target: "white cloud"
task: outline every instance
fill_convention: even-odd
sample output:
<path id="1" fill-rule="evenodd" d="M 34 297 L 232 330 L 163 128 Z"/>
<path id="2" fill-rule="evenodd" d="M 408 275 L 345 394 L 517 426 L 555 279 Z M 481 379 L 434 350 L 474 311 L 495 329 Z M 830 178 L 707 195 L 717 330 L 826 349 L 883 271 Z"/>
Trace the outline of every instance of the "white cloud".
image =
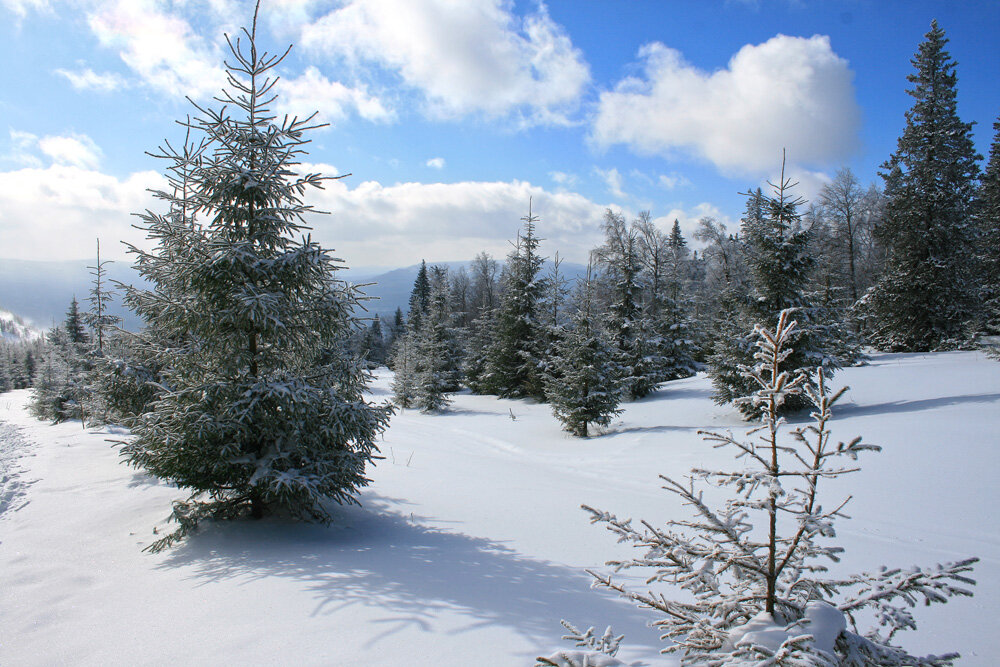
<path id="1" fill-rule="evenodd" d="M 43 12 L 47 13 L 52 11 L 51 3 L 47 0 L 0 0 L 0 4 L 7 9 L 20 18 L 24 18 L 29 11 Z"/>
<path id="2" fill-rule="evenodd" d="M 594 166 L 594 173 L 598 175 L 604 182 L 608 191 L 614 196 L 621 199 L 629 197 L 623 190 L 623 177 L 615 167 L 608 170 L 604 170 Z"/>
<path id="3" fill-rule="evenodd" d="M 10 154 L 4 156 L 4 161 L 12 162 L 19 165 L 30 166 L 42 166 L 42 161 L 36 153 L 37 149 L 38 139 L 37 135 L 27 132 L 15 130 L 11 128 L 9 132 L 12 146 L 12 150 Z"/>
<path id="4" fill-rule="evenodd" d="M 373 65 L 392 71 L 410 87 L 421 92 L 427 104 L 426 112 L 441 118 L 480 113 L 493 117 L 525 111 L 527 123 L 567 123 L 566 113 L 574 110 L 590 77 L 589 68 L 563 28 L 552 21 L 542 3 L 537 12 L 521 18 L 509 12 L 510 4 L 501 0 L 468 0 L 458 3 L 447 0 L 350 0 L 303 29 L 301 42 L 305 48 L 341 57 L 360 71 Z"/>
<path id="5" fill-rule="evenodd" d="M 40 167 L 44 163 L 40 156 L 45 156 L 55 164 L 75 166 L 84 169 L 97 167 L 101 159 L 102 151 L 90 137 L 86 135 L 73 133 L 61 136 L 48 135 L 40 138 L 32 133 L 9 129 L 13 149 L 12 154 L 6 157 L 10 161 L 31 167 Z"/>
<path id="6" fill-rule="evenodd" d="M 88 67 L 77 71 L 73 71 L 62 69 L 56 69 L 55 72 L 68 80 L 75 90 L 95 90 L 99 92 L 112 92 L 126 86 L 126 81 L 116 73 L 97 73 Z"/>
<path id="7" fill-rule="evenodd" d="M 102 153 L 99 147 L 87 135 L 74 134 L 67 136 L 46 136 L 38 140 L 38 146 L 42 153 L 50 158 L 57 164 L 75 166 L 83 169 L 94 168 L 99 164 Z"/>
<path id="8" fill-rule="evenodd" d="M 153 207 L 155 203 L 146 189 L 153 187 L 163 187 L 163 178 L 154 172 L 140 172 L 121 179 L 84 167 L 67 164 L 57 164 L 44 168 L 27 168 L 0 173 L 0 248 L 6 257 L 39 260 L 90 259 L 95 238 L 104 239 L 109 259 L 121 259 L 125 253 L 118 240 L 127 240 L 141 246 L 145 245 L 144 234 L 132 227 L 135 219 L 132 213 Z"/>
<path id="9" fill-rule="evenodd" d="M 338 81 L 333 81 L 324 76 L 315 66 L 310 66 L 297 78 L 282 78 L 276 89 L 280 96 L 276 103 L 276 110 L 294 116 L 305 117 L 318 110 L 318 120 L 332 124 L 345 119 L 351 110 L 367 120 L 376 121 L 392 121 L 393 115 L 378 98 L 373 96 L 362 86 L 351 88 Z"/>
<path id="10" fill-rule="evenodd" d="M 614 90 L 602 93 L 590 137 L 600 148 L 622 143 L 639 153 L 669 156 L 675 151 L 686 151 L 711 162 L 722 170 L 755 173 L 770 171 L 785 147 L 790 161 L 799 164 L 827 164 L 845 158 L 857 146 L 860 112 L 855 100 L 851 71 L 847 62 L 832 51 L 828 37 L 799 38 L 779 35 L 762 44 L 744 46 L 723 69 L 709 74 L 684 61 L 682 54 L 659 43 L 646 44 L 638 51 L 645 64 L 644 78 L 629 77 L 618 83 Z"/>
<path id="11" fill-rule="evenodd" d="M 445 164 L 445 159 L 440 157 L 436 157 L 426 161 L 425 166 L 436 169 L 440 170 L 444 168 Z"/>
<path id="12" fill-rule="evenodd" d="M 335 250 L 334 254 L 355 265 L 405 266 L 424 258 L 430 261 L 470 259 L 483 249 L 501 259 L 505 256 L 527 210 L 529 197 L 533 198 L 532 211 L 541 217 L 538 226 L 543 254 L 550 255 L 557 250 L 571 261 L 586 261 L 588 251 L 600 241 L 602 216 L 606 207 L 576 193 L 552 192 L 526 182 L 403 183 L 387 186 L 371 181 L 359 183 L 353 187 L 345 179 L 327 183 L 325 189 L 308 194 L 306 200 L 333 215 L 310 217 L 314 238 Z M 322 171 L 314 165 L 303 165 L 303 170 Z"/>
<path id="13" fill-rule="evenodd" d="M 118 49 L 120 57 L 148 85 L 170 96 L 188 95 L 194 98 L 205 98 L 216 94 L 224 85 L 225 75 L 221 65 L 223 58 L 221 50 L 198 35 L 183 17 L 163 11 L 157 0 L 115 0 L 98 4 L 96 10 L 88 16 L 90 28 L 103 46 Z"/>
<path id="14" fill-rule="evenodd" d="M 689 187 L 693 184 L 688 178 L 681 174 L 674 172 L 667 174 L 659 174 L 657 181 L 660 186 L 667 190 L 672 190 L 683 187 Z"/>
<path id="15" fill-rule="evenodd" d="M 571 174 L 559 171 L 554 171 L 549 173 L 550 178 L 556 183 L 561 186 L 572 187 L 578 183 L 579 179 L 575 174 Z"/>

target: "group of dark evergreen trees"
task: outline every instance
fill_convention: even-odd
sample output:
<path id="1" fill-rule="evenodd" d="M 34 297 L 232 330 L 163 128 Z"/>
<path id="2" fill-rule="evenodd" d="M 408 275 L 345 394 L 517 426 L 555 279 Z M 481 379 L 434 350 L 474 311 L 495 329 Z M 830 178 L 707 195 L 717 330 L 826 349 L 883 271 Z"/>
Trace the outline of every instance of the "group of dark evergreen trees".
<path id="1" fill-rule="evenodd" d="M 670 237 L 657 230 L 646 213 L 629 225 L 620 214 L 607 210 L 604 223 L 605 243 L 595 250 L 586 276 L 579 276 L 572 290 L 558 255 L 550 262 L 541 254 L 536 216 L 530 207 L 501 271 L 494 260 L 483 252 L 472 264 L 472 279 L 464 269 L 451 278 L 445 268 L 421 266 L 413 288 L 403 333 L 396 340 L 389 362 L 395 372 L 394 391 L 398 405 L 434 412 L 448 404 L 444 394 L 464 384 L 474 392 L 510 398 L 529 398 L 550 403 L 568 431 L 585 437 L 590 425 L 607 425 L 622 399 L 634 400 L 645 396 L 663 381 L 691 375 L 697 369 L 690 320 L 678 304 L 681 283 L 691 270 L 684 240 L 677 228 Z"/>

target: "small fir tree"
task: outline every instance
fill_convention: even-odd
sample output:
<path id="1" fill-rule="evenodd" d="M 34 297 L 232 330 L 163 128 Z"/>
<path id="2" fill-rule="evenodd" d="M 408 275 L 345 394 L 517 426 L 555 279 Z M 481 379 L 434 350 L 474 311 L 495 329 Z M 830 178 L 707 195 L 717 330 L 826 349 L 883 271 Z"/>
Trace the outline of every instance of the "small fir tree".
<path id="1" fill-rule="evenodd" d="M 553 413 L 562 423 L 565 430 L 578 437 L 588 437 L 590 425 L 607 426 L 621 411 L 619 407 L 622 391 L 616 376 L 619 368 L 613 359 L 613 342 L 595 323 L 593 284 L 588 270 L 587 280 L 578 286 L 577 309 L 571 325 L 556 346 L 556 356 L 552 361 L 553 371 L 546 381 L 546 399 L 550 403 Z"/>
<path id="2" fill-rule="evenodd" d="M 755 386 L 741 368 L 752 366 L 755 347 L 752 332 L 755 323 L 772 321 L 785 309 L 795 309 L 802 325 L 796 329 L 796 346 L 785 363 L 786 370 L 814 374 L 816 368 L 825 368 L 828 377 L 844 363 L 844 357 L 851 354 L 849 347 L 840 342 L 849 339 L 837 324 L 824 319 L 828 313 L 811 302 L 807 289 L 815 260 L 809 253 L 809 235 L 800 222 L 799 208 L 805 200 L 792 194 L 795 183 L 785 177 L 783 160 L 780 180 L 772 184 L 773 196 L 764 195 L 760 189 L 748 193 L 748 203 L 743 222 L 749 293 L 734 292 L 727 307 L 732 308 L 731 320 L 721 323 L 713 354 L 709 359 L 709 370 L 715 390 L 713 398 L 719 404 L 731 403 L 751 392 Z M 796 395 L 783 402 L 781 409 L 786 412 L 801 410 L 809 404 L 804 396 Z M 758 416 L 759 405 L 742 401 L 737 407 L 749 418 Z"/>
<path id="3" fill-rule="evenodd" d="M 191 492 L 187 501 L 175 503 L 173 517 L 181 528 L 150 546 L 157 551 L 182 537 L 206 517 L 260 516 L 277 507 L 299 518 L 328 521 L 327 501 L 354 503 L 357 489 L 369 483 L 364 471 L 377 451 L 376 439 L 387 424 L 392 408 L 365 402 L 364 394 L 369 377 L 362 361 L 347 353 L 347 341 L 358 325 L 353 313 L 359 298 L 355 288 L 335 278 L 336 260 L 308 237 L 296 238 L 311 207 L 301 201 L 306 190 L 322 185 L 322 176 L 296 172 L 312 119 L 276 118 L 267 108 L 276 98 L 272 71 L 282 59 L 257 50 L 255 10 L 253 27 L 230 43 L 232 60 L 227 62 L 228 84 L 220 98 L 222 109 L 196 107 L 200 117 L 182 124 L 202 140 L 176 151 L 167 143 L 157 156 L 167 161 L 174 189 L 154 193 L 170 205 L 167 214 L 148 212 L 139 217 L 156 246 L 151 253 L 133 246 L 138 271 L 151 283 L 149 291 L 130 287 L 126 300 L 156 333 L 155 357 L 162 365 L 163 393 L 132 427 L 133 438 L 121 449 L 126 462 Z"/>
<path id="4" fill-rule="evenodd" d="M 969 572 L 977 558 L 929 568 L 886 569 L 840 579 L 825 577 L 826 563 L 838 560 L 842 549 L 833 542 L 835 523 L 847 502 L 822 501 L 819 488 L 828 481 L 857 470 L 853 463 L 861 453 L 880 450 L 857 439 L 836 443 L 830 432 L 831 410 L 847 388 L 828 396 L 822 367 L 816 372 L 816 384 L 809 384 L 805 373 L 791 373 L 782 366 L 790 356 L 795 324 L 783 310 L 773 331 L 756 327 L 756 365 L 747 371 L 758 389 L 745 400 L 758 405 L 763 423 L 740 440 L 730 434 L 704 433 L 707 443 L 733 449 L 747 468 L 733 471 L 694 469 L 688 482 L 661 476 L 666 490 L 694 509 L 695 519 L 669 521 L 664 529 L 643 521 L 641 528 L 611 514 L 584 506 L 594 523 L 602 523 L 622 541 L 645 550 L 643 557 L 607 563 L 616 569 L 653 569 L 646 581 L 676 584 L 688 594 L 674 601 L 660 592 L 636 593 L 613 581 L 610 575 L 592 572 L 597 585 L 618 591 L 641 606 L 662 614 L 655 623 L 673 643 L 663 651 L 683 653 L 682 664 L 715 666 L 760 664 L 788 666 L 951 665 L 958 655 L 915 657 L 891 642 L 898 631 L 917 628 L 910 610 L 916 599 L 943 603 L 951 596 L 971 596 Z M 783 400 L 804 393 L 814 407 L 813 423 L 791 430 L 791 442 L 785 441 L 779 409 Z M 696 481 L 731 490 L 731 496 L 719 510 L 708 505 Z M 858 626 L 866 611 L 873 611 L 877 627 L 863 632 Z"/>
<path id="5" fill-rule="evenodd" d="M 539 277 L 545 258 L 538 254 L 539 239 L 535 234 L 535 224 L 539 217 L 532 214 L 530 199 L 529 212 L 522 220 L 524 224 L 523 234 L 519 233 L 513 251 L 509 254 L 505 271 L 504 289 L 495 319 L 495 333 L 487 355 L 486 368 L 478 384 L 488 392 L 504 397 L 532 397 L 540 400 L 544 398 L 543 356 L 540 317 L 540 302 L 546 288 L 544 278 Z"/>

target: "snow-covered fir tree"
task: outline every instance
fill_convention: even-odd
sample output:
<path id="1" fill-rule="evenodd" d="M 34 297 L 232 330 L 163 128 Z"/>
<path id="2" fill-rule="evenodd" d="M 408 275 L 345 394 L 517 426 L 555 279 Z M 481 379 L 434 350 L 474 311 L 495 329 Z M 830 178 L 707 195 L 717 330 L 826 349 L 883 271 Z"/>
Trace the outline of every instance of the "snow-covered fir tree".
<path id="1" fill-rule="evenodd" d="M 96 260 L 94 266 L 89 267 L 93 277 L 91 291 L 89 299 L 90 307 L 84 318 L 90 330 L 91 344 L 91 369 L 87 379 L 88 389 L 85 396 L 85 413 L 89 415 L 91 423 L 104 423 L 109 420 L 111 413 L 102 389 L 105 374 L 112 372 L 109 366 L 112 341 L 120 337 L 116 335 L 123 318 L 108 312 L 113 300 L 113 291 L 108 284 L 107 267 L 110 261 L 101 259 L 99 238 L 96 245 Z"/>
<path id="2" fill-rule="evenodd" d="M 170 545 L 207 517 L 232 518 L 248 513 L 257 518 L 278 507 L 298 518 L 328 520 L 327 502 L 354 503 L 357 489 L 369 483 L 364 471 L 377 451 L 376 439 L 388 423 L 392 407 L 367 403 L 364 394 L 369 376 L 362 361 L 347 353 L 348 338 L 359 325 L 353 314 L 359 297 L 354 287 L 336 278 L 337 261 L 303 233 L 303 216 L 312 209 L 301 200 L 307 190 L 321 185 L 323 176 L 297 172 L 313 118 L 276 118 L 269 108 L 276 98 L 274 69 L 283 58 L 257 51 L 255 10 L 253 27 L 232 41 L 222 108 L 196 107 L 197 117 L 182 123 L 198 139 L 176 151 L 167 141 L 157 156 L 166 161 L 172 188 L 154 193 L 170 207 L 165 215 L 149 211 L 139 216 L 155 248 L 148 252 L 132 245 L 137 268 L 151 289 L 129 288 L 126 302 L 158 333 L 155 350 L 165 391 L 132 426 L 133 437 L 121 448 L 126 462 L 189 491 L 190 498 L 173 506 L 178 530 L 150 546 L 154 550 Z"/>
<path id="3" fill-rule="evenodd" d="M 748 293 L 733 293 L 730 306 L 733 310 L 727 321 L 721 323 L 720 336 L 714 341 L 714 351 L 708 361 L 715 391 L 713 398 L 719 404 L 731 403 L 753 390 L 753 380 L 745 375 L 741 368 L 752 365 L 755 352 L 752 332 L 755 324 L 771 321 L 783 310 L 795 308 L 801 325 L 796 332 L 796 347 L 784 364 L 788 370 L 812 373 L 819 367 L 826 369 L 828 377 L 853 355 L 849 337 L 839 324 L 828 319 L 829 313 L 811 303 L 807 290 L 815 260 L 809 253 L 808 231 L 801 225 L 799 209 L 804 200 L 791 194 L 795 184 L 784 176 L 784 161 L 778 184 L 772 184 L 773 195 L 766 195 L 759 189 L 749 193 L 747 208 L 742 225 L 748 274 Z M 805 397 L 795 395 L 783 403 L 782 410 L 793 411 L 807 407 Z M 738 405 L 746 417 L 757 416 L 758 405 L 746 402 Z"/>
<path id="4" fill-rule="evenodd" d="M 980 261 L 982 273 L 982 300 L 984 305 L 983 328 L 989 334 L 1000 335 L 1000 117 L 993 125 L 995 133 L 989 153 L 988 161 L 981 182 L 978 197 L 978 210 L 980 234 Z"/>
<path id="5" fill-rule="evenodd" d="M 32 412 L 37 418 L 57 422 L 79 419 L 87 420 L 86 406 L 88 400 L 90 376 L 93 368 L 90 340 L 78 302 L 74 296 L 71 302 L 63 323 L 48 332 L 40 371 L 36 373 L 31 405 Z"/>
<path id="6" fill-rule="evenodd" d="M 422 259 L 409 299 L 407 324 L 408 328 L 415 331 L 420 327 L 421 319 L 428 309 L 430 296 L 430 282 L 427 268 L 426 261 Z"/>
<path id="7" fill-rule="evenodd" d="M 397 337 L 390 355 L 390 366 L 393 371 L 393 379 L 391 385 L 394 403 L 401 408 L 405 409 L 413 407 L 416 393 L 416 350 L 415 337 L 409 331 Z"/>
<path id="8" fill-rule="evenodd" d="M 618 408 L 623 392 L 618 378 L 619 368 L 614 359 L 615 351 L 614 343 L 602 328 L 598 326 L 593 282 L 589 270 L 586 280 L 578 282 L 575 313 L 569 326 L 555 346 L 556 357 L 551 360 L 552 370 L 546 381 L 546 399 L 565 430 L 579 437 L 588 437 L 590 425 L 606 426 L 622 411 Z"/>
<path id="9" fill-rule="evenodd" d="M 979 170 L 972 139 L 972 124 L 962 122 L 957 114 L 956 65 L 945 48 L 948 40 L 935 20 L 912 61 L 915 71 L 907 77 L 913 88 L 907 91 L 914 99 L 914 104 L 906 113 L 906 124 L 895 151 L 882 166 L 886 200 L 885 217 L 876 232 L 888 255 L 884 274 L 864 298 L 869 340 L 879 348 L 898 351 L 925 351 L 962 345 L 971 334 L 978 311 L 978 290 L 975 282 L 973 241 L 976 233 L 972 210 Z"/>
<path id="10" fill-rule="evenodd" d="M 727 433 L 704 432 L 708 444 L 733 450 L 746 467 L 734 470 L 693 469 L 689 481 L 661 476 L 665 489 L 694 511 L 694 519 L 670 519 L 663 528 L 642 520 L 641 525 L 586 506 L 592 522 L 602 524 L 622 541 L 644 551 L 640 557 L 607 563 L 617 571 L 639 569 L 649 584 L 672 584 L 684 591 L 674 600 L 660 587 L 646 592 L 631 590 L 604 573 L 591 571 L 598 586 L 610 588 L 659 615 L 654 623 L 672 643 L 663 652 L 682 654 L 682 665 L 864 666 L 951 665 L 958 655 L 915 657 L 894 643 L 898 632 L 917 628 L 911 609 L 916 600 L 938 604 L 953 596 L 971 596 L 971 571 L 975 558 L 928 568 L 885 568 L 843 578 L 826 576 L 827 565 L 838 560 L 843 549 L 835 543 L 835 521 L 842 517 L 847 500 L 829 499 L 821 491 L 834 479 L 857 470 L 857 455 L 880 449 L 857 438 L 842 443 L 832 438 L 832 410 L 847 388 L 829 394 L 821 367 L 813 385 L 804 373 L 790 372 L 783 366 L 792 353 L 795 325 L 789 310 L 781 312 L 774 330 L 756 327 L 756 365 L 747 371 L 758 389 L 743 400 L 757 404 L 763 422 L 741 439 Z M 813 407 L 812 423 L 786 431 L 779 413 L 782 401 L 796 395 L 805 395 Z M 715 507 L 703 496 L 702 483 L 730 491 L 724 505 Z M 858 627 L 874 619 L 875 627 Z"/>
<path id="11" fill-rule="evenodd" d="M 535 234 L 535 225 L 539 218 L 533 214 L 530 199 L 528 213 L 523 219 L 523 233 L 519 233 L 504 268 L 501 282 L 503 287 L 495 317 L 494 331 L 485 362 L 485 368 L 477 384 L 483 391 L 505 397 L 532 397 L 540 400 L 544 398 L 543 351 L 540 318 L 540 302 L 545 290 L 545 280 L 540 274 L 545 258 L 539 255 L 538 248 L 541 240 Z"/>
<path id="12" fill-rule="evenodd" d="M 471 282 L 470 311 L 471 321 L 464 336 L 464 382 L 474 393 L 483 394 L 490 393 L 489 375 L 487 375 L 489 355 L 494 341 L 495 328 L 498 303 L 497 262 L 488 253 L 480 252 L 471 264 Z"/>
<path id="13" fill-rule="evenodd" d="M 657 370 L 652 364 L 649 322 L 642 319 L 640 272 L 642 268 L 639 261 L 637 232 L 627 225 L 624 216 L 609 209 L 605 212 L 604 223 L 605 243 L 593 252 L 597 262 L 601 268 L 608 300 L 608 308 L 603 324 L 614 344 L 617 379 L 626 398 L 633 400 L 644 397 L 653 391 L 659 381 Z"/>
<path id="14" fill-rule="evenodd" d="M 439 412 L 451 401 L 446 394 L 459 389 L 462 375 L 461 364 L 461 348 L 451 326 L 453 316 L 450 306 L 448 273 L 446 267 L 433 267 L 429 288 L 428 308 L 421 318 L 419 327 L 406 335 L 413 338 L 414 356 L 413 401 L 415 406 L 424 412 Z"/>

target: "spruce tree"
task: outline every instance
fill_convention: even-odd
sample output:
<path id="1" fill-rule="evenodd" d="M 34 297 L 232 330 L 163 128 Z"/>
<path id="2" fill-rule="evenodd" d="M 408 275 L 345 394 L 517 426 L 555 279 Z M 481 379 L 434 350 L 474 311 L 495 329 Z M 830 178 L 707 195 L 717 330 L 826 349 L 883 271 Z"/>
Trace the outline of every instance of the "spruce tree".
<path id="1" fill-rule="evenodd" d="M 538 277 L 545 260 L 537 253 L 540 240 L 535 234 L 535 224 L 539 217 L 532 214 L 530 199 L 528 214 L 521 219 L 524 223 L 523 233 L 519 233 L 512 252 L 508 256 L 504 274 L 504 287 L 495 321 L 495 334 L 487 355 L 486 368 L 480 383 L 488 393 L 494 393 L 502 397 L 532 397 L 540 400 L 544 398 L 542 337 L 540 322 L 540 302 L 546 288 L 544 278 Z"/>
<path id="2" fill-rule="evenodd" d="M 173 515 L 180 529 L 150 546 L 155 551 L 181 538 L 205 517 L 232 518 L 248 513 L 256 519 L 278 507 L 301 519 L 328 521 L 327 501 L 354 503 L 357 490 L 368 483 L 364 470 L 377 452 L 376 439 L 388 423 L 391 407 L 366 403 L 364 394 L 369 377 L 362 361 L 346 353 L 348 339 L 358 326 L 354 313 L 359 296 L 354 287 L 336 279 L 337 260 L 303 233 L 303 216 L 313 210 L 301 200 L 306 191 L 322 184 L 323 176 L 297 172 L 313 117 L 277 119 L 268 109 L 276 98 L 274 69 L 284 57 L 257 51 L 255 10 L 253 27 L 229 43 L 228 84 L 218 99 L 223 108 L 196 107 L 197 117 L 181 124 L 200 141 L 186 141 L 181 151 L 166 143 L 156 156 L 166 161 L 172 189 L 154 194 L 170 206 L 165 215 L 149 211 L 139 216 L 155 247 L 151 252 L 132 246 L 137 268 L 151 289 L 129 288 L 126 300 L 157 334 L 155 356 L 162 364 L 163 394 L 132 427 L 133 438 L 121 449 L 127 463 L 190 492 L 188 501 L 175 503 Z"/>
<path id="3" fill-rule="evenodd" d="M 785 362 L 785 369 L 813 374 L 818 366 L 826 369 L 828 377 L 851 356 L 850 349 L 839 345 L 844 333 L 834 324 L 824 319 L 827 312 L 811 303 L 807 290 L 815 259 L 809 254 L 809 235 L 801 224 L 799 208 L 805 201 L 791 192 L 796 184 L 784 176 L 784 161 L 778 183 L 771 183 L 773 195 L 765 195 L 759 188 L 749 193 L 747 207 L 742 226 L 748 275 L 748 292 L 731 294 L 725 321 L 720 322 L 719 337 L 715 340 L 713 353 L 709 360 L 709 370 L 715 390 L 713 398 L 719 404 L 731 403 L 753 391 L 753 381 L 743 369 L 753 366 L 755 353 L 753 331 L 756 325 L 774 320 L 783 310 L 793 309 L 800 324 L 796 331 L 794 350 Z M 784 402 L 781 410 L 788 413 L 808 406 L 804 396 L 795 396 Z M 758 416 L 759 406 L 745 402 L 737 405 L 747 418 Z"/>
<path id="4" fill-rule="evenodd" d="M 613 343 L 597 324 L 592 281 L 589 270 L 587 279 L 578 285 L 577 307 L 570 328 L 563 333 L 555 348 L 556 356 L 551 362 L 553 370 L 546 380 L 546 400 L 550 403 L 553 413 L 562 423 L 565 430 L 578 437 L 588 437 L 590 425 L 607 426 L 621 411 L 618 407 L 622 392 L 617 376 L 619 369 L 614 360 Z"/>
<path id="5" fill-rule="evenodd" d="M 996 133 L 991 146 L 988 160 L 981 183 L 978 198 L 978 213 L 980 224 L 980 258 L 982 273 L 984 312 L 984 329 L 989 334 L 1000 335 L 1000 117 L 993 126 Z"/>
<path id="6" fill-rule="evenodd" d="M 895 151 L 882 166 L 886 201 L 885 218 L 876 232 L 888 255 L 885 270 L 879 282 L 866 294 L 864 307 L 868 320 L 870 341 L 880 348 L 899 351 L 923 351 L 960 346 L 968 337 L 977 311 L 977 290 L 974 281 L 972 204 L 979 171 L 971 134 L 972 125 L 961 121 L 957 113 L 956 64 L 946 50 L 946 35 L 935 20 L 912 61 L 915 72 L 907 77 L 914 87 L 907 91 L 916 101 L 906 113 L 906 124 Z"/>
<path id="7" fill-rule="evenodd" d="M 641 265 L 639 261 L 637 235 L 634 229 L 627 226 L 624 217 L 608 209 L 605 214 L 604 228 L 606 241 L 595 253 L 607 281 L 606 289 L 609 294 L 608 311 L 603 323 L 615 345 L 615 361 L 618 367 L 617 376 L 625 397 L 631 400 L 642 398 L 654 390 L 659 380 L 655 369 L 651 365 L 648 323 L 643 320 L 641 310 L 641 286 L 639 280 Z"/>
<path id="8" fill-rule="evenodd" d="M 430 296 L 430 282 L 427 269 L 426 261 L 422 260 L 421 265 L 409 298 L 409 306 L 407 325 L 410 329 L 415 331 L 420 328 L 421 319 L 428 309 Z"/>

